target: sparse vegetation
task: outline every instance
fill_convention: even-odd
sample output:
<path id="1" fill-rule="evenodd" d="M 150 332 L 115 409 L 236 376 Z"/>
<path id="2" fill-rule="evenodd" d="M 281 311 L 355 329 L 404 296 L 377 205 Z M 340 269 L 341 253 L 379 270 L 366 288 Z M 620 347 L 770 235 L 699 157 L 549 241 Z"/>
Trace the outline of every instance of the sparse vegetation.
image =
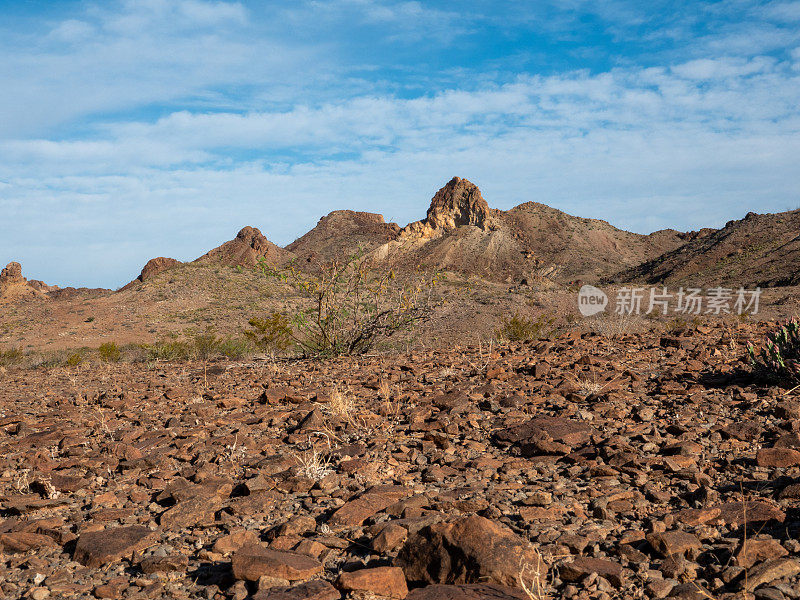
<path id="1" fill-rule="evenodd" d="M 245 337 L 254 344 L 256 348 L 268 353 L 273 353 L 285 352 L 292 344 L 292 335 L 291 320 L 285 314 L 274 312 L 264 318 L 254 317 L 248 321 L 250 329 L 244 331 Z"/>
<path id="2" fill-rule="evenodd" d="M 766 343 L 757 355 L 753 344 L 748 344 L 748 355 L 756 371 L 772 379 L 792 384 L 800 383 L 800 322 L 794 317 L 772 333 L 767 335 Z"/>
<path id="3" fill-rule="evenodd" d="M 115 342 L 108 342 L 101 345 L 98 350 L 101 359 L 105 362 L 118 362 L 121 360 L 122 354 L 119 348 Z"/>
<path id="4" fill-rule="evenodd" d="M 11 348 L 7 350 L 0 350 L 0 366 L 8 366 L 19 363 L 25 355 L 20 348 Z"/>
<path id="5" fill-rule="evenodd" d="M 546 337 L 553 332 L 554 328 L 555 318 L 545 313 L 540 314 L 537 318 L 533 319 L 516 313 L 508 317 L 502 317 L 500 327 L 496 330 L 496 335 L 499 340 L 510 341 L 527 341 L 539 339 Z"/>
<path id="6" fill-rule="evenodd" d="M 319 357 L 365 354 L 375 348 L 377 344 L 402 331 L 410 331 L 415 325 L 429 317 L 433 307 L 432 292 L 439 279 L 436 274 L 425 276 L 420 273 L 404 281 L 399 281 L 393 271 L 378 271 L 371 268 L 364 253 L 360 251 L 341 261 L 333 261 L 316 274 L 301 271 L 291 266 L 283 271 L 270 271 L 262 266 L 263 271 L 286 282 L 304 298 L 306 306 L 298 310 L 291 318 L 292 338 L 304 356 Z"/>

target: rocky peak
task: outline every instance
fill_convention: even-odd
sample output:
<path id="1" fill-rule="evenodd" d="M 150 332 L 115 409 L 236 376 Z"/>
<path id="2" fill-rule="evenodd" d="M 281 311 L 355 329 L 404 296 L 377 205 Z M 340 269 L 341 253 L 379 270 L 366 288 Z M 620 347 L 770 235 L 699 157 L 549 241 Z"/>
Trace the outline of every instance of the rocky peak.
<path id="1" fill-rule="evenodd" d="M 484 200 L 478 187 L 469 181 L 458 177 L 454 177 L 434 195 L 424 224 L 436 229 L 448 230 L 467 225 L 472 225 L 484 230 L 489 229 L 491 218 L 488 203 Z"/>
<path id="2" fill-rule="evenodd" d="M 12 284 L 25 283 L 26 281 L 22 274 L 21 264 L 17 262 L 10 262 L 0 273 L 0 285 L 8 285 Z"/>

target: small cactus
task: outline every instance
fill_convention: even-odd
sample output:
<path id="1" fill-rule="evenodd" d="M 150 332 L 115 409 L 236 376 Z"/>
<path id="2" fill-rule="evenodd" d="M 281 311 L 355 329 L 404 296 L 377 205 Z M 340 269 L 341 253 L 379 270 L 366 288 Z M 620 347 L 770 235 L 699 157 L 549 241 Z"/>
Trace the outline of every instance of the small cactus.
<path id="1" fill-rule="evenodd" d="M 752 344 L 748 344 L 748 353 L 754 367 L 771 377 L 784 381 L 795 383 L 800 383 L 800 323 L 797 318 L 793 318 L 773 333 L 767 335 L 767 340 L 764 348 L 757 354 Z"/>

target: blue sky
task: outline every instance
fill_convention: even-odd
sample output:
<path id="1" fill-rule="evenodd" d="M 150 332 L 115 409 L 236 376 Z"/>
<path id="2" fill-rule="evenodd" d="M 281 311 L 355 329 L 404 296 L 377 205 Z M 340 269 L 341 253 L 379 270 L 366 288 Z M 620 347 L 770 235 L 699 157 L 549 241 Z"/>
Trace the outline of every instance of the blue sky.
<path id="1" fill-rule="evenodd" d="M 118 286 L 135 277 L 146 260 L 161 255 L 190 260 L 231 237 L 244 225 L 257 226 L 274 242 L 285 245 L 312 227 L 321 216 L 340 207 L 378 212 L 402 225 L 422 217 L 434 192 L 455 174 L 473 180 L 493 207 L 507 209 L 530 199 L 642 233 L 668 227 L 685 230 L 722 224 L 749 211 L 774 212 L 800 207 L 800 1 L 625 1 L 543 0 L 534 2 L 346 0 L 278 2 L 178 0 L 76 1 L 0 0 L 0 263 L 19 260 L 27 276 L 62 285 Z"/>

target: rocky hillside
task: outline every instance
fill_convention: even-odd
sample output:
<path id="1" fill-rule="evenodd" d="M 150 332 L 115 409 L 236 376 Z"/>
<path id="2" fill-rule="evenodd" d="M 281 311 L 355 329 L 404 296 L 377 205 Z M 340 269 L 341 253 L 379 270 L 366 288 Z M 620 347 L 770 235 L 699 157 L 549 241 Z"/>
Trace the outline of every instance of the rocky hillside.
<path id="1" fill-rule="evenodd" d="M 731 221 L 720 230 L 705 230 L 685 244 L 652 260 L 618 274 L 614 279 L 618 281 L 639 281 L 647 283 L 692 284 L 703 287 L 719 285 L 752 287 L 756 286 L 765 287 L 796 285 L 800 282 L 800 209 L 788 212 L 772 214 L 749 213 L 744 219 Z"/>
<path id="2" fill-rule="evenodd" d="M 272 243 L 256 228 L 247 226 L 240 230 L 235 238 L 208 252 L 194 261 L 194 262 L 247 267 L 253 267 L 263 260 L 273 267 L 284 263 L 292 257 L 290 252 Z"/>
<path id="3" fill-rule="evenodd" d="M 563 283 L 578 279 L 591 281 L 657 256 L 684 243 L 686 235 L 672 230 L 661 231 L 645 236 L 617 229 L 604 221 L 575 217 L 538 203 L 529 202 L 505 211 L 490 208 L 477 186 L 467 180 L 455 177 L 434 195 L 426 219 L 409 224 L 395 239 L 376 250 L 376 257 L 400 266 L 413 267 L 419 265 L 514 282 L 525 280 Z"/>
<path id="4" fill-rule="evenodd" d="M 347 210 L 339 210 L 322 217 L 314 228 L 285 248 L 299 258 L 300 262 L 310 263 L 316 265 L 350 255 L 362 248 L 368 252 L 397 237 L 401 227 L 394 223 L 386 223 L 382 215 L 372 213 Z"/>

